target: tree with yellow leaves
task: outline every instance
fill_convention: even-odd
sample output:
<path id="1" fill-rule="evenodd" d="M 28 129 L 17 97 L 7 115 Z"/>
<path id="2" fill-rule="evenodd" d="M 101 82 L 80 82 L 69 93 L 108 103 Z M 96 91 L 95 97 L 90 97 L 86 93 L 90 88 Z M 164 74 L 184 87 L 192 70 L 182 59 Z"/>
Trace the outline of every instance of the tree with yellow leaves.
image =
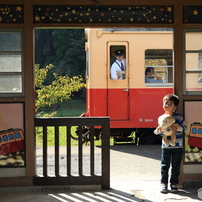
<path id="1" fill-rule="evenodd" d="M 50 69 L 54 66 L 51 64 L 49 65 L 44 68 L 40 68 L 40 66 L 36 64 L 35 67 L 35 77 L 36 97 L 36 109 L 37 113 L 42 107 L 48 106 L 52 106 L 52 105 L 65 100 L 70 100 L 72 96 L 72 93 L 78 91 L 83 88 L 87 85 L 83 82 L 83 78 L 80 76 L 73 76 L 71 79 L 68 75 L 64 76 L 60 76 L 55 73 L 53 73 L 54 79 L 50 85 L 44 85 L 44 82 L 48 74 L 49 69 Z"/>

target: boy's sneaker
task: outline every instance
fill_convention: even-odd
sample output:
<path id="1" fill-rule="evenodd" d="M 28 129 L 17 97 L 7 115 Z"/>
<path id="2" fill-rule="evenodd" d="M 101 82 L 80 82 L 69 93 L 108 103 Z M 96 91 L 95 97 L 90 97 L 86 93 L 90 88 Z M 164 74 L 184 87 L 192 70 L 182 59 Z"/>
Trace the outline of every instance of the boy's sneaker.
<path id="1" fill-rule="evenodd" d="M 171 192 L 178 192 L 178 189 L 176 184 L 171 184 Z"/>
<path id="2" fill-rule="evenodd" d="M 167 184 L 163 183 L 161 183 L 161 193 L 167 193 Z"/>

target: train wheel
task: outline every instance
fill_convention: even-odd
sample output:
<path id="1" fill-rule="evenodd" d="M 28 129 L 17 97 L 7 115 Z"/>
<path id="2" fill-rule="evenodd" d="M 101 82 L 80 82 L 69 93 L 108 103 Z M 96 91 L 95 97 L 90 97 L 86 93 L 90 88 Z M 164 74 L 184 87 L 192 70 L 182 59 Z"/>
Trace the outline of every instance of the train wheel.
<path id="1" fill-rule="evenodd" d="M 83 143 L 87 143 L 89 140 L 90 128 L 86 126 L 82 126 L 82 139 Z M 94 132 L 94 140 L 100 140 L 101 136 L 101 131 L 99 129 L 95 129 Z M 79 130 L 79 129 L 77 126 L 74 132 L 77 136 L 73 135 L 72 133 L 70 134 L 71 138 L 75 140 L 79 140 L 78 134 Z"/>
<path id="2" fill-rule="evenodd" d="M 194 146 L 190 146 L 190 149 L 194 149 L 195 147 Z"/>
<path id="3" fill-rule="evenodd" d="M 154 129 L 152 128 L 148 128 L 150 129 L 145 129 L 141 134 L 139 137 L 139 139 L 138 144 L 141 145 L 148 145 L 157 144 L 161 144 L 161 138 L 162 140 L 161 136 L 157 135 L 156 135 L 153 133 Z"/>
<path id="4" fill-rule="evenodd" d="M 89 135 L 90 131 L 90 129 L 88 127 L 84 126 L 82 126 L 82 137 L 83 143 L 87 141 L 85 140 L 89 138 L 86 137 Z M 76 126 L 75 134 L 78 136 L 74 136 L 71 132 L 70 134 L 71 138 L 75 140 L 79 140 L 78 134 L 79 130 L 78 126 L 77 128 Z"/>

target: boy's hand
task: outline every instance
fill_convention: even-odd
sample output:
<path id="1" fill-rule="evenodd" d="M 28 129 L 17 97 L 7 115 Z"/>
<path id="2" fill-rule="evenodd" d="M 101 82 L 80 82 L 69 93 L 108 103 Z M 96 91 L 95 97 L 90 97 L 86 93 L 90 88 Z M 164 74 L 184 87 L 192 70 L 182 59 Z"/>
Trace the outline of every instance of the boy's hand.
<path id="1" fill-rule="evenodd" d="M 177 130 L 176 124 L 175 126 L 174 124 L 170 126 L 171 130 L 174 132 L 178 131 Z"/>

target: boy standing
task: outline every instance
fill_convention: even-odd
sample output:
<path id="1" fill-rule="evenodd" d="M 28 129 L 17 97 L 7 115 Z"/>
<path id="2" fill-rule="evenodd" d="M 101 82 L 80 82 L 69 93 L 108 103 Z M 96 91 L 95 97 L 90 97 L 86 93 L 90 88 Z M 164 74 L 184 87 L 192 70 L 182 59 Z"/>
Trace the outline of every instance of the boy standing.
<path id="1" fill-rule="evenodd" d="M 175 133 L 176 137 L 176 142 L 174 146 L 169 145 L 167 148 L 164 142 L 162 142 L 161 168 L 161 190 L 162 194 L 167 192 L 168 182 L 168 174 L 170 166 L 170 164 L 172 165 L 171 172 L 170 182 L 171 192 L 176 192 L 178 191 L 177 186 L 178 182 L 178 178 L 180 171 L 180 167 L 182 158 L 183 150 L 183 133 L 185 132 L 186 128 L 183 117 L 178 113 L 174 110 L 176 110 L 179 103 L 179 99 L 177 95 L 169 94 L 164 96 L 163 101 L 163 108 L 165 112 L 165 114 L 171 115 L 175 119 L 175 123 L 171 126 L 171 130 Z M 178 124 L 184 129 L 181 131 L 177 131 L 177 129 L 174 124 Z M 169 140 L 170 136 L 168 136 Z"/>

